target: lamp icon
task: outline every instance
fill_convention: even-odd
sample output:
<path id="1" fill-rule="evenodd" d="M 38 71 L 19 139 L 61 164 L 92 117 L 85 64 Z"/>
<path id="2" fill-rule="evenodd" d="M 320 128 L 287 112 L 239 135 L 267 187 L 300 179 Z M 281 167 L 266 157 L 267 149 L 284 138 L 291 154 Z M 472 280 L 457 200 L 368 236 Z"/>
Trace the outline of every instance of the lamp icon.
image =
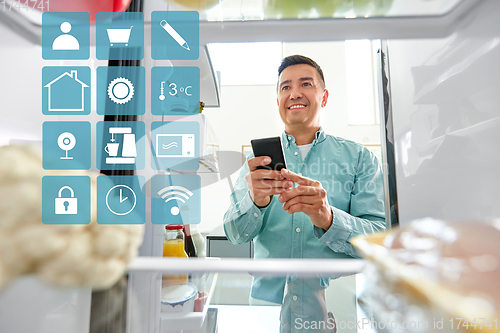
<path id="1" fill-rule="evenodd" d="M 60 134 L 57 141 L 59 148 L 66 151 L 66 156 L 60 157 L 60 159 L 73 159 L 73 157 L 68 157 L 68 151 L 74 148 L 76 144 L 76 139 L 74 135 L 72 133 L 68 132 L 63 132 L 65 133 Z"/>

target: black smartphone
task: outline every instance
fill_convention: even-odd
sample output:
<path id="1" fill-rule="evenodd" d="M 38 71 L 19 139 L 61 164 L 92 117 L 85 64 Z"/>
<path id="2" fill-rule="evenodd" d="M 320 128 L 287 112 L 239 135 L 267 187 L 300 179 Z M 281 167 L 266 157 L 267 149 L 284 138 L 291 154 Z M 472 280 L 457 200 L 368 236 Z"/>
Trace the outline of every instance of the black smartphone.
<path id="1" fill-rule="evenodd" d="M 269 156 L 272 160 L 270 164 L 263 166 L 259 166 L 258 169 L 279 170 L 286 168 L 286 163 L 283 149 L 281 139 L 281 137 L 272 137 L 268 138 L 257 139 L 251 140 L 252 149 L 255 157 L 264 156 Z"/>

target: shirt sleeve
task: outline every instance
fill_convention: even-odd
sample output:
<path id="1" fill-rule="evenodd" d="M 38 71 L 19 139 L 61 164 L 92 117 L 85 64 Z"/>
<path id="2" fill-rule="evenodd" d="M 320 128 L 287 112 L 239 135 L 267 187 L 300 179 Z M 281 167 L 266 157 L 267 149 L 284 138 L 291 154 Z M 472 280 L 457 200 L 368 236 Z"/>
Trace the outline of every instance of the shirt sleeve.
<path id="1" fill-rule="evenodd" d="M 354 257 L 359 257 L 359 255 L 349 241 L 357 235 L 365 235 L 386 229 L 383 176 L 381 167 L 376 156 L 367 149 L 363 148 L 359 161 L 354 183 L 350 196 L 350 211 L 346 212 L 331 205 L 333 217 L 332 224 L 326 232 L 323 228 L 314 227 L 314 232 L 319 241 L 330 247 L 333 251 L 345 253 Z"/>
<path id="2" fill-rule="evenodd" d="M 263 217 L 269 205 L 263 208 L 260 208 L 256 206 L 251 198 L 245 177 L 249 170 L 248 165 L 246 162 L 241 170 L 235 185 L 233 193 L 231 195 L 231 204 L 224 216 L 224 230 L 227 237 L 231 243 L 236 245 L 245 243 L 250 241 L 260 233 L 263 223 Z"/>

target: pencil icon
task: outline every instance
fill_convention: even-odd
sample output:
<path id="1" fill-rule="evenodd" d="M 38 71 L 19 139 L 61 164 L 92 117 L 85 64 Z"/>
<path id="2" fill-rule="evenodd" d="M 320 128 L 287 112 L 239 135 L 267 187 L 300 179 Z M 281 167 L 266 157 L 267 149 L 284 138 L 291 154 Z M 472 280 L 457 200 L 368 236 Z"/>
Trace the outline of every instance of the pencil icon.
<path id="1" fill-rule="evenodd" d="M 159 23 L 163 28 L 180 46 L 189 51 L 190 49 L 187 43 L 183 38 L 167 21 L 163 20 Z"/>

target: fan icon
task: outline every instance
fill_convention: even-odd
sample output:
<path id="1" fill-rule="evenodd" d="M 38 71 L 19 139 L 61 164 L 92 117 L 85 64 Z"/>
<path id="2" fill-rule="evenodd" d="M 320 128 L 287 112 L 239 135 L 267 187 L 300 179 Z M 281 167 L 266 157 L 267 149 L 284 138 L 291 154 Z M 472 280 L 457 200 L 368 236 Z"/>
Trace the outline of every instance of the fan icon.
<path id="1" fill-rule="evenodd" d="M 122 77 L 118 77 L 111 81 L 108 86 L 107 91 L 109 97 L 114 103 L 119 104 L 124 104 L 128 102 L 133 98 L 134 94 L 134 87 L 131 81 L 127 79 Z"/>

